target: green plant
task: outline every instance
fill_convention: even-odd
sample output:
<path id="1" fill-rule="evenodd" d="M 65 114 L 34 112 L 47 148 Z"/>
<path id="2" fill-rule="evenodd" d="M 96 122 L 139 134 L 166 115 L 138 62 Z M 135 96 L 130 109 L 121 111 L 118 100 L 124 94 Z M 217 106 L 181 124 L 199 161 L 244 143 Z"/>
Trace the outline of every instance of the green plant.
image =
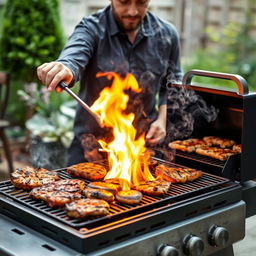
<path id="1" fill-rule="evenodd" d="M 240 24 L 236 22 L 231 22 L 226 25 L 220 35 L 218 35 L 209 28 L 205 29 L 209 39 L 220 47 L 214 48 L 197 49 L 192 57 L 189 64 L 184 67 L 185 71 L 192 69 L 199 69 L 215 71 L 238 74 L 244 77 L 252 90 L 256 90 L 256 83 L 255 85 L 256 77 L 256 41 L 251 32 L 253 27 L 253 21 L 255 14 L 255 0 L 249 0 L 245 15 L 246 19 L 244 23 Z M 197 77 L 195 81 L 200 82 L 220 85 L 220 80 Z M 235 84 L 228 81 L 223 80 L 222 85 L 226 86 L 230 86 Z"/>
<path id="2" fill-rule="evenodd" d="M 25 122 L 26 126 L 33 136 L 38 137 L 44 142 L 61 142 L 64 147 L 68 147 L 73 137 L 73 121 L 75 114 L 75 108 L 76 102 L 72 100 L 67 100 L 68 95 L 62 93 L 57 95 L 56 93 L 49 93 L 45 87 L 38 88 L 40 87 L 34 83 L 34 86 L 30 87 L 30 91 L 18 90 L 18 94 L 27 105 L 29 105 L 35 109 L 35 113 L 33 115 L 30 119 Z"/>
<path id="3" fill-rule="evenodd" d="M 34 82 L 38 83 L 36 76 L 36 69 L 40 64 L 56 59 L 64 44 L 64 38 L 61 26 L 59 12 L 59 0 L 27 0 L 23 1 L 17 0 L 7 0 L 4 4 L 0 14 L 0 69 L 8 72 L 11 79 L 11 93 L 6 116 L 16 130 L 17 126 L 24 130 L 26 120 L 34 110 L 29 108 L 21 101 L 17 101 L 17 91 L 20 89 L 30 90 Z M 52 99 L 57 104 L 61 100 L 58 96 Z M 8 133 L 12 136 L 12 132 Z"/>
<path id="4" fill-rule="evenodd" d="M 2 24 L 0 34 L 0 68 L 5 70 L 10 74 L 11 78 L 28 82 L 37 81 L 36 76 L 36 68 L 41 64 L 56 58 L 63 46 L 63 35 L 60 23 L 60 18 L 58 12 L 58 0 L 28 0 L 24 1 L 16 0 L 10 0 L 5 3 L 3 9 Z"/>

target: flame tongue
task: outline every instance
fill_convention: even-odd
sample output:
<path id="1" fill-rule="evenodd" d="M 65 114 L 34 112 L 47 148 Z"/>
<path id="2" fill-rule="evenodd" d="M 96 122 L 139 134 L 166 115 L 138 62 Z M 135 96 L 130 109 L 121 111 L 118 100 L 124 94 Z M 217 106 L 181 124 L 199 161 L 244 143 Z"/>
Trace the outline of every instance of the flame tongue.
<path id="1" fill-rule="evenodd" d="M 111 127 L 113 130 L 114 139 L 109 143 L 99 139 L 99 142 L 104 150 L 109 152 L 108 158 L 110 169 L 105 178 L 121 178 L 127 180 L 129 183 L 123 183 L 123 190 L 130 190 L 129 184 L 133 184 L 135 185 L 144 180 L 154 180 L 154 178 L 149 171 L 147 163 L 149 158 L 149 154 L 144 154 L 143 161 L 141 161 L 141 157 L 146 150 L 144 135 L 143 135 L 136 139 L 136 130 L 132 124 L 135 117 L 134 113 L 127 114 L 123 112 L 126 110 L 129 99 L 129 96 L 123 91 L 130 89 L 138 93 L 142 91 L 141 90 L 135 78 L 132 74 L 128 74 L 125 78 L 120 77 L 117 73 L 100 73 L 96 76 L 105 76 L 109 79 L 113 79 L 112 87 L 107 87 L 102 90 L 99 97 L 91 107 L 92 111 L 98 114 L 105 126 Z"/>

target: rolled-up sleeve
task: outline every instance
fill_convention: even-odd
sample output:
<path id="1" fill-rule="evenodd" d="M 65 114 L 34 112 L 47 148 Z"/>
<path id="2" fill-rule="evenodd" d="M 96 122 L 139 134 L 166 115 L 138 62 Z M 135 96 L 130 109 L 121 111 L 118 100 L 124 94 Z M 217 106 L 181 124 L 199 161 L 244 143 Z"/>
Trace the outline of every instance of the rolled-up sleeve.
<path id="1" fill-rule="evenodd" d="M 95 31 L 95 27 L 92 22 L 89 21 L 84 18 L 76 27 L 75 29 L 61 53 L 57 61 L 62 63 L 71 69 L 74 75 L 73 82 L 77 82 L 81 77 L 81 75 L 93 54 L 96 45 L 97 39 Z"/>

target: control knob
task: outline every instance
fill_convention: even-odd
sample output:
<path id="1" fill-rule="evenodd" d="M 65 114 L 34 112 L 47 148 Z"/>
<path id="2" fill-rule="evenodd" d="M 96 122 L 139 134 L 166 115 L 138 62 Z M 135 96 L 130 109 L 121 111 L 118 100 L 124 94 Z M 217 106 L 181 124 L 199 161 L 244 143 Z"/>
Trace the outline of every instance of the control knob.
<path id="1" fill-rule="evenodd" d="M 227 243 L 229 239 L 229 234 L 228 230 L 224 227 L 219 226 L 215 225 L 209 229 L 209 244 L 213 246 L 226 246 Z"/>
<path id="2" fill-rule="evenodd" d="M 185 237 L 183 241 L 184 247 L 183 246 L 185 255 L 196 256 L 201 256 L 204 250 L 204 243 L 202 239 L 201 238 L 191 234 Z"/>
<path id="3" fill-rule="evenodd" d="M 163 244 L 159 246 L 158 249 L 158 254 L 156 255 L 161 256 L 178 256 L 179 254 L 178 250 L 174 247 L 167 244 Z"/>

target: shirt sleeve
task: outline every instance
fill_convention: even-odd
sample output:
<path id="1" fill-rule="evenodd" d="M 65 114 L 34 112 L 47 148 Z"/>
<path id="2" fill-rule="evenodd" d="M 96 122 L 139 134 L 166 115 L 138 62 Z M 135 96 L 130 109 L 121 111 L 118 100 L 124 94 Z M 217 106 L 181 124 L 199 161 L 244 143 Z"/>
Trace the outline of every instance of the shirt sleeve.
<path id="1" fill-rule="evenodd" d="M 95 26 L 88 19 L 84 18 L 75 28 L 74 32 L 73 32 L 61 53 L 57 61 L 62 63 L 71 69 L 73 73 L 74 77 L 72 83 L 74 83 L 80 80 L 81 74 L 85 68 L 93 54 L 97 40 L 95 30 Z"/>
<path id="2" fill-rule="evenodd" d="M 178 33 L 174 27 L 173 31 L 173 35 L 172 40 L 173 41 L 172 48 L 170 56 L 170 60 L 169 71 L 167 74 L 168 75 L 167 79 L 167 83 L 173 83 L 178 82 L 182 80 L 183 72 L 181 68 L 180 61 L 180 42 Z"/>

